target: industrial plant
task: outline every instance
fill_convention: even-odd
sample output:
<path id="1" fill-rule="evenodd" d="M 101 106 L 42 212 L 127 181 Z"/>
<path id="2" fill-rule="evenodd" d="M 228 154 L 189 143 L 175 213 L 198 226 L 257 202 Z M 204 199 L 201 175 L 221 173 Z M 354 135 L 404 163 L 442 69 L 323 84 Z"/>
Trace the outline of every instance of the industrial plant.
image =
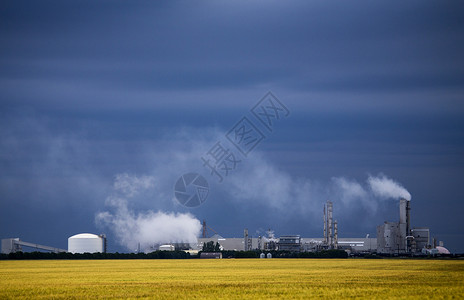
<path id="1" fill-rule="evenodd" d="M 352 255 L 370 254 L 391 255 L 423 255 L 450 254 L 441 241 L 437 243 L 435 239 L 430 237 L 430 230 L 426 227 L 412 227 L 410 215 L 411 208 L 410 201 L 405 199 L 399 199 L 399 222 L 387 222 L 377 227 L 377 238 L 368 237 L 342 238 L 338 236 L 338 223 L 333 218 L 334 205 L 330 200 L 325 203 L 323 209 L 323 237 L 308 238 L 297 235 L 287 235 L 275 237 L 273 231 L 269 229 L 266 235 L 254 237 L 249 236 L 248 229 L 244 229 L 243 237 L 237 238 L 224 238 L 216 232 L 203 221 L 202 235 L 195 244 L 178 243 L 176 244 L 168 243 L 150 246 L 149 252 L 158 250 L 165 251 L 183 250 L 193 254 L 202 250 L 204 245 L 213 243 L 219 250 L 242 251 L 263 251 L 316 252 L 334 249 L 343 250 Z M 68 237 L 68 250 L 23 241 L 18 238 L 1 239 L 1 251 L 5 254 L 22 251 L 22 246 L 38 251 L 81 253 L 107 253 L 107 240 L 104 234 L 97 235 L 88 233 L 82 233 Z M 208 228 L 216 234 L 207 237 Z M 140 252 L 140 244 L 137 251 Z"/>
<path id="2" fill-rule="evenodd" d="M 203 230 L 202 237 L 198 239 L 197 247 L 200 251 L 203 244 L 211 241 L 219 244 L 222 250 L 230 250 L 243 251 L 256 250 L 269 251 L 278 250 L 296 252 L 315 252 L 323 250 L 337 249 L 344 250 L 350 254 L 370 254 L 375 253 L 383 255 L 417 255 L 440 254 L 450 254 L 441 241 L 437 244 L 436 240 L 430 238 L 430 230 L 426 227 L 411 227 L 410 211 L 411 211 L 410 201 L 405 199 L 400 199 L 399 212 L 399 222 L 385 222 L 384 224 L 377 226 L 377 238 L 372 238 L 367 235 L 365 237 L 345 238 L 338 237 L 338 225 L 337 221 L 333 219 L 333 204 L 330 200 L 324 204 L 323 213 L 323 237 L 310 238 L 300 237 L 300 235 L 287 235 L 276 238 L 271 230 L 268 231 L 266 236 L 250 237 L 247 229 L 245 229 L 243 238 L 224 238 L 216 233 L 211 237 L 206 237 L 207 227 L 205 220 L 203 223 Z"/>
<path id="3" fill-rule="evenodd" d="M 80 233 L 72 236 L 68 238 L 68 250 L 32 243 L 23 241 L 18 238 L 14 238 L 2 239 L 1 244 L 1 253 L 6 254 L 23 251 L 22 247 L 26 247 L 33 250 L 40 251 L 38 250 L 58 253 L 63 252 L 67 252 L 75 254 L 78 253 L 107 253 L 107 242 L 106 235 L 102 234 L 98 235 L 87 233 Z"/>

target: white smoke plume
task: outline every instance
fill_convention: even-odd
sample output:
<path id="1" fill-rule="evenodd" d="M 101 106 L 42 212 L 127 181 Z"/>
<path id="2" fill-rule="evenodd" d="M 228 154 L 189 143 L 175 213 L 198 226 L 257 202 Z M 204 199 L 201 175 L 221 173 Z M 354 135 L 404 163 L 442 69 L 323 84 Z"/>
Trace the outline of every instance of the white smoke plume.
<path id="1" fill-rule="evenodd" d="M 201 222 L 190 214 L 146 211 L 142 213 L 137 213 L 129 209 L 128 200 L 136 195 L 143 190 L 151 187 L 154 183 L 154 178 L 147 176 L 139 177 L 126 174 L 120 174 L 116 176 L 114 187 L 116 194 L 107 198 L 106 204 L 112 208 L 112 211 L 99 212 L 96 216 L 96 221 L 97 225 L 110 228 L 113 232 L 121 245 L 125 246 L 128 250 L 133 251 L 140 245 L 141 249 L 145 251 L 150 251 L 157 250 L 156 246 L 160 244 L 181 242 L 184 243 L 195 243 L 201 229 Z"/>
<path id="2" fill-rule="evenodd" d="M 376 177 L 370 176 L 367 181 L 373 193 L 377 196 L 384 199 L 393 198 L 403 198 L 407 200 L 411 200 L 411 195 L 405 188 L 395 181 L 389 178 L 382 174 L 380 174 Z"/>
<path id="3" fill-rule="evenodd" d="M 343 177 L 336 177 L 332 178 L 332 186 L 331 186 L 329 198 L 336 201 L 338 200 L 347 208 L 360 205 L 372 213 L 377 211 L 380 202 L 390 199 L 393 200 L 397 200 L 400 198 L 404 198 L 410 201 L 411 197 L 409 192 L 397 182 L 389 178 L 383 174 L 379 174 L 376 176 L 369 175 L 364 185 L 354 180 L 350 180 Z"/>
<path id="4" fill-rule="evenodd" d="M 267 233 L 267 236 L 262 236 L 263 241 L 268 242 L 276 242 L 278 241 L 277 238 L 276 238 L 273 230 L 269 230 L 265 233 Z"/>
<path id="5" fill-rule="evenodd" d="M 241 206 L 256 205 L 268 209 L 274 209 L 280 216 L 311 215 L 318 221 L 322 205 L 325 200 L 331 200 L 350 210 L 361 207 L 373 214 L 377 211 L 381 202 L 387 199 L 397 200 L 402 197 L 409 200 L 411 196 L 407 190 L 398 183 L 382 174 L 375 176 L 369 175 L 365 183 L 343 177 L 333 177 L 330 182 L 323 182 L 300 177 L 296 178 L 284 171 L 280 170 L 273 164 L 267 161 L 258 151 L 255 155 L 244 162 L 243 169 L 239 170 L 236 175 L 231 176 L 226 179 L 221 187 L 230 195 L 231 201 L 238 202 Z"/>
<path id="6" fill-rule="evenodd" d="M 333 195 L 332 193 L 331 199 L 335 200 L 339 199 L 344 206 L 349 207 L 353 205 L 358 203 L 365 207 L 371 212 L 375 212 L 378 207 L 378 203 L 375 197 L 368 192 L 361 184 L 356 181 L 347 179 L 343 177 L 336 177 L 331 179 L 333 185 L 332 189 Z"/>
<path id="7" fill-rule="evenodd" d="M 147 189 L 153 187 L 155 183 L 155 178 L 151 176 L 143 176 L 139 177 L 130 175 L 126 173 L 121 174 L 117 174 L 115 180 L 114 185 L 114 189 L 123 193 L 128 197 L 133 197 L 137 195 L 141 189 Z"/>
<path id="8" fill-rule="evenodd" d="M 113 186 L 114 194 L 106 199 L 111 210 L 97 214 L 97 222 L 112 229 L 120 243 L 130 250 L 134 250 L 139 242 L 145 248 L 155 244 L 179 241 L 194 242 L 201 231 L 201 222 L 189 214 L 164 213 L 167 211 L 186 210 L 173 196 L 173 185 L 179 176 L 187 172 L 198 172 L 203 174 L 210 185 L 210 194 L 216 193 L 216 197 L 210 196 L 201 208 L 201 212 L 206 215 L 214 213 L 220 206 L 219 201 L 236 209 L 237 214 L 258 210 L 262 216 L 278 216 L 271 224 L 262 223 L 262 226 L 273 226 L 276 222 L 303 219 L 316 225 L 320 224 L 322 205 L 327 200 L 333 201 L 346 218 L 360 212 L 364 212 L 364 222 L 369 229 L 373 222 L 379 222 L 373 217 L 386 199 L 411 198 L 409 192 L 397 182 L 382 174 L 375 176 L 369 175 L 366 180 L 361 181 L 342 177 L 335 177 L 328 182 L 293 176 L 268 160 L 264 153 L 256 150 L 241 162 L 235 170 L 231 171 L 221 184 L 217 184 L 217 178 L 209 174 L 209 170 L 202 165 L 200 157 L 217 141 L 224 138 L 217 129 L 202 133 L 185 131 L 158 146 L 153 164 L 153 172 L 148 176 L 136 176 L 125 174 L 117 175 Z M 229 219 L 235 221 L 239 217 L 229 214 Z M 136 213 L 132 207 L 146 212 Z M 193 139 L 188 136 L 202 137 Z M 150 211 L 154 207 L 158 212 Z M 262 217 L 262 222 L 268 219 Z"/>

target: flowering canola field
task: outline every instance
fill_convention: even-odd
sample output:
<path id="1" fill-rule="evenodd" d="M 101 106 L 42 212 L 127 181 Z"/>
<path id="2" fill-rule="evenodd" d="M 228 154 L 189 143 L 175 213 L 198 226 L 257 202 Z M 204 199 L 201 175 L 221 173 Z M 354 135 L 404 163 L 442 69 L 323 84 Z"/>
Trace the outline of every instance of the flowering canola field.
<path id="1" fill-rule="evenodd" d="M 235 259 L 210 260 L 189 259 L 185 260 L 54 260 L 0 261 L 0 299 L 15 299 L 126 298 L 191 299 L 254 299 L 265 298 L 282 299 L 333 298 L 396 299 L 401 298 L 424 299 L 447 298 L 464 299 L 464 261 L 452 260 L 417 260 L 383 259 L 379 260 L 357 259 Z"/>

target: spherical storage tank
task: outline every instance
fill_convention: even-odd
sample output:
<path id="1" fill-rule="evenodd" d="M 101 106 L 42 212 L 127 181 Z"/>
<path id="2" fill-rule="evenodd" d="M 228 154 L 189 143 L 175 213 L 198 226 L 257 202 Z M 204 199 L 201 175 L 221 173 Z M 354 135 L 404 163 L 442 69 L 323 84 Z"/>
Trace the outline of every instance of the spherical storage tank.
<path id="1" fill-rule="evenodd" d="M 94 253 L 98 252 L 102 253 L 106 252 L 105 249 L 106 239 L 104 235 L 98 235 L 87 233 L 81 233 L 68 238 L 68 252 L 75 253 Z"/>

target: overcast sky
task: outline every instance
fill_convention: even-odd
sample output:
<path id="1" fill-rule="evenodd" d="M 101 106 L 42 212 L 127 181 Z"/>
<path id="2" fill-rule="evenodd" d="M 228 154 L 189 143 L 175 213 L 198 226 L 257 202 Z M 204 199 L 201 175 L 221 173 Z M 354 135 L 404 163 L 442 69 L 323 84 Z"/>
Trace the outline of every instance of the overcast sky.
<path id="1" fill-rule="evenodd" d="M 295 234 L 310 237 L 322 237 L 322 204 L 329 199 L 333 201 L 340 237 L 376 236 L 376 225 L 398 220 L 398 199 L 373 195 L 367 178 L 387 178 L 406 188 L 412 196 L 412 226 L 425 226 L 453 252 L 464 252 L 464 228 L 461 219 L 464 208 L 464 5 L 457 1 L 356 1 L 25 1 L 1 1 L 0 11 L 0 238 L 19 237 L 26 241 L 67 248 L 67 237 L 81 232 L 108 233 L 110 251 L 126 251 L 116 231 L 95 219 L 100 212 L 116 213 L 109 199 L 123 198 L 132 216 L 145 215 L 150 211 L 170 214 L 187 213 L 210 226 L 224 237 L 242 237 L 244 227 L 255 237 L 272 227 L 278 235 Z M 219 140 L 227 147 L 226 133 L 244 116 L 255 122 L 266 137 L 247 157 L 236 155 L 242 160 L 221 184 L 204 166 L 201 158 Z M 181 175 L 190 172 L 202 174 L 210 185 L 209 197 L 199 208 L 185 208 L 174 199 L 174 184 Z M 256 120 L 250 110 L 269 90 L 289 109 L 289 114 L 275 122 L 271 133 Z M 123 178 L 138 191 L 132 194 L 118 188 Z M 341 189 L 340 181 L 349 183 L 350 189 Z"/>

